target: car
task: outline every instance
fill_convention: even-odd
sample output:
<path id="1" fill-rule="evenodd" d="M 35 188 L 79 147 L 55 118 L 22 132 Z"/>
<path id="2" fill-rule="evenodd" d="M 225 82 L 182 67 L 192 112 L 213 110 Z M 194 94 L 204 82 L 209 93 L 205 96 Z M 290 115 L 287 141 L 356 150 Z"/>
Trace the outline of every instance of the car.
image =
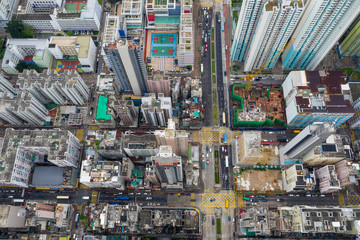
<path id="1" fill-rule="evenodd" d="M 209 158 L 209 153 L 208 154 L 207 152 L 206 157 Z"/>
<path id="2" fill-rule="evenodd" d="M 212 151 L 212 148 L 210 146 L 209 150 L 211 154 Z"/>
<path id="3" fill-rule="evenodd" d="M 92 197 L 97 197 L 97 194 L 92 194 Z"/>
<path id="4" fill-rule="evenodd" d="M 93 112 L 94 108 L 92 106 L 89 111 L 89 115 L 92 116 L 93 114 Z"/>
<path id="5" fill-rule="evenodd" d="M 231 217 L 229 215 L 228 217 L 228 221 L 231 221 Z"/>
<path id="6" fill-rule="evenodd" d="M 238 139 L 238 136 L 236 135 L 233 137 L 236 139 Z"/>
<path id="7" fill-rule="evenodd" d="M 207 165 L 211 164 L 210 163 L 209 159 L 207 159 L 206 162 Z"/>
<path id="8" fill-rule="evenodd" d="M 215 200 L 215 198 L 213 198 L 209 200 L 211 201 L 209 202 L 214 202 Z"/>
<path id="9" fill-rule="evenodd" d="M 152 200 L 152 197 L 146 197 L 146 200 Z"/>
<path id="10" fill-rule="evenodd" d="M 14 198 L 14 196 L 8 196 L 8 198 Z"/>
<path id="11" fill-rule="evenodd" d="M 207 52 L 207 48 L 205 48 L 205 52 Z"/>
<path id="12" fill-rule="evenodd" d="M 202 153 L 202 157 L 204 157 L 204 155 L 206 154 Z"/>
<path id="13" fill-rule="evenodd" d="M 215 220 L 216 219 L 212 218 L 212 225 L 215 225 Z"/>
<path id="14" fill-rule="evenodd" d="M 130 193 L 127 195 L 134 195 L 134 193 Z"/>
<path id="15" fill-rule="evenodd" d="M 224 147 L 222 147 L 222 153 L 224 151 Z"/>
<path id="16" fill-rule="evenodd" d="M 250 203 L 246 203 L 246 206 L 250 206 L 251 204 Z"/>
<path id="17" fill-rule="evenodd" d="M 262 202 L 267 202 L 269 200 L 265 199 L 261 199 Z"/>
<path id="18" fill-rule="evenodd" d="M 281 198 L 276 200 L 279 202 L 283 202 L 285 200 Z"/>
<path id="19" fill-rule="evenodd" d="M 227 154 L 227 150 L 226 147 L 224 152 L 226 153 L 224 154 Z"/>
<path id="20" fill-rule="evenodd" d="M 208 46 L 207 42 L 205 45 L 206 49 Z"/>
<path id="21" fill-rule="evenodd" d="M 10 192 L 14 193 L 16 191 L 14 190 L 10 190 Z"/>
<path id="22" fill-rule="evenodd" d="M 144 193 L 143 195 L 148 195 L 148 193 Z"/>
<path id="23" fill-rule="evenodd" d="M 257 203 L 251 203 L 251 205 L 257 205 Z"/>
<path id="24" fill-rule="evenodd" d="M 140 192 L 136 193 L 136 195 L 141 195 L 143 193 L 138 193 Z"/>
<path id="25" fill-rule="evenodd" d="M 252 201 L 250 202 L 259 202 L 259 199 L 254 198 L 250 200 Z"/>
<path id="26" fill-rule="evenodd" d="M 93 125 L 95 123 L 95 119 L 93 117 L 92 121 Z"/>
<path id="27" fill-rule="evenodd" d="M 235 218 L 233 218 L 233 223 L 235 223 Z"/>
<path id="28" fill-rule="evenodd" d="M 248 197 L 252 198 L 255 198 L 255 195 L 251 195 Z"/>

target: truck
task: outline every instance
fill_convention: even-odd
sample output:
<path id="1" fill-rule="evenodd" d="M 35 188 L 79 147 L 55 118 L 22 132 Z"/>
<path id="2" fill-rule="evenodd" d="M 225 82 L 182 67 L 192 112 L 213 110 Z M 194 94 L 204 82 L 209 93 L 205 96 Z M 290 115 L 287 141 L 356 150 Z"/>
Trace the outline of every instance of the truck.
<path id="1" fill-rule="evenodd" d="M 202 160 L 202 168 L 205 169 L 205 160 Z"/>
<path id="2" fill-rule="evenodd" d="M 56 196 L 56 199 L 68 199 L 71 197 L 67 196 Z"/>
<path id="3" fill-rule="evenodd" d="M 13 202 L 16 203 L 24 203 L 24 199 L 13 199 Z"/>
<path id="4" fill-rule="evenodd" d="M 228 156 L 225 156 L 225 167 L 228 168 L 229 167 Z"/>
<path id="5" fill-rule="evenodd" d="M 130 200 L 130 197 L 126 196 L 117 196 L 117 200 Z"/>

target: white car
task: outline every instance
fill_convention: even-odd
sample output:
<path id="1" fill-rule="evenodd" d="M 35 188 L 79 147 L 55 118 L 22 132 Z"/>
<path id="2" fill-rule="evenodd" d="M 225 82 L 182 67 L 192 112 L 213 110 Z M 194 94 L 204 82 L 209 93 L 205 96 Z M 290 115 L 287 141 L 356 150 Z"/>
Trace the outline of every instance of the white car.
<path id="1" fill-rule="evenodd" d="M 146 197 L 146 200 L 152 200 L 152 197 Z"/>

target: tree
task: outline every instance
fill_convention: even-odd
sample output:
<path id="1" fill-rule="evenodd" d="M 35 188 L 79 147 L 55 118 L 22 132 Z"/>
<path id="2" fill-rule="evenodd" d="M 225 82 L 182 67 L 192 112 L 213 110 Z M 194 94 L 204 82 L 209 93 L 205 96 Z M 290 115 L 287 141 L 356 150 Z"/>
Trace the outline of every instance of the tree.
<path id="1" fill-rule="evenodd" d="M 122 1 L 123 0 L 108 0 L 108 2 L 113 4 L 119 2 L 121 5 Z"/>
<path id="2" fill-rule="evenodd" d="M 40 72 L 40 68 L 36 65 L 32 63 L 27 64 L 25 61 L 20 61 L 15 68 L 17 70 L 21 73 L 22 73 L 24 69 L 35 69 L 39 74 Z"/>
<path id="3" fill-rule="evenodd" d="M 10 34 L 12 38 L 33 38 L 34 36 L 34 30 L 32 26 L 25 25 L 21 20 L 17 19 L 13 20 L 12 20 L 7 23 L 6 32 Z"/>

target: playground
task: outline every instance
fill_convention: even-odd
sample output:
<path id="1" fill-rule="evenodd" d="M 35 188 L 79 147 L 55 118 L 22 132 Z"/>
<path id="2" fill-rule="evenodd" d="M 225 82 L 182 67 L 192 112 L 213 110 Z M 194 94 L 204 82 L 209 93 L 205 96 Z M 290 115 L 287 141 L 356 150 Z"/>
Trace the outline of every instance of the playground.
<path id="1" fill-rule="evenodd" d="M 77 70 L 78 73 L 82 73 L 83 71 L 81 63 L 77 60 L 58 60 L 56 63 L 56 71 L 59 72 L 64 72 L 66 70 L 70 70 L 74 69 Z"/>
<path id="2" fill-rule="evenodd" d="M 81 9 L 87 5 L 87 1 L 85 0 L 66 0 L 65 5 L 65 10 L 68 12 L 77 12 L 81 11 Z"/>
<path id="3" fill-rule="evenodd" d="M 176 57 L 177 33 L 152 33 L 151 40 L 151 57 Z"/>

